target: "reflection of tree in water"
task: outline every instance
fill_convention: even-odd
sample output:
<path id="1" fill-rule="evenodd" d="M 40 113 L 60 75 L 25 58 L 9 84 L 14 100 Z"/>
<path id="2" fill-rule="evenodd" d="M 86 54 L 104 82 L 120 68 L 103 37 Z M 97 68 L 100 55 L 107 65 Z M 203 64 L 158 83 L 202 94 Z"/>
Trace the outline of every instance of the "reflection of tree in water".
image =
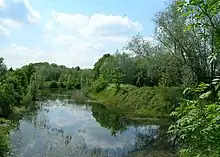
<path id="1" fill-rule="evenodd" d="M 52 126 L 49 120 L 48 116 L 48 112 L 50 112 L 50 108 L 44 107 L 39 110 L 31 114 L 24 116 L 24 121 L 32 124 L 36 129 L 37 135 L 33 138 L 38 138 L 37 136 L 41 136 L 42 133 L 46 135 L 48 139 L 45 139 L 46 143 L 45 148 L 46 146 L 47 150 L 46 154 L 50 156 L 54 156 L 58 150 L 62 152 L 65 152 L 66 156 L 70 156 L 79 157 L 83 156 L 86 157 L 100 157 L 98 156 L 107 157 L 114 157 L 125 156 L 122 154 L 128 154 L 125 152 L 120 150 L 117 152 L 113 152 L 110 150 L 101 148 L 101 146 L 93 147 L 88 146 L 85 142 L 83 137 L 80 137 L 80 133 L 81 134 L 87 133 L 85 129 L 78 129 L 78 137 L 72 137 L 72 135 L 66 134 L 63 128 L 57 127 Z M 136 132 L 135 145 L 134 151 L 130 152 L 128 156 L 134 156 L 139 151 L 145 150 L 150 151 L 164 150 L 168 150 L 169 146 L 168 139 L 166 135 L 166 127 L 160 126 L 159 130 L 153 126 L 154 122 L 145 121 L 141 120 L 128 120 L 125 115 L 114 110 L 110 110 L 101 105 L 93 105 L 92 108 L 93 115 L 102 127 L 109 129 L 114 136 L 119 132 L 125 131 L 129 126 L 133 126 Z M 76 138 L 81 138 L 82 142 L 78 142 Z M 142 128 L 148 128 L 145 130 Z M 138 128 L 142 125 L 143 127 Z M 37 140 L 33 139 L 31 140 Z M 45 137 L 40 137 L 41 138 Z"/>
<path id="2" fill-rule="evenodd" d="M 132 120 L 126 119 L 124 115 L 122 114 L 118 114 L 118 113 L 108 109 L 105 106 L 97 104 L 96 105 L 92 105 L 92 110 L 94 118 L 99 122 L 101 126 L 111 130 L 112 134 L 115 135 L 120 131 L 121 132 L 125 131 L 129 126 L 135 126 L 136 134 L 134 150 L 128 153 L 130 154 L 124 156 L 134 157 L 139 151 L 158 152 L 156 156 L 165 156 L 164 152 L 168 152 L 168 155 L 165 157 L 169 157 L 173 155 L 172 154 L 173 149 L 172 144 L 168 141 L 170 141 L 170 138 L 167 133 L 168 125 L 157 125 L 157 122 L 150 120 L 152 121 L 146 120 Z M 149 157 L 151 157 L 155 156 L 156 155 L 149 155 Z M 139 126 L 144 126 L 142 127 Z"/>
<path id="3" fill-rule="evenodd" d="M 25 115 L 23 118 L 23 122 L 26 122 L 32 125 L 33 125 L 36 130 L 36 132 L 33 136 L 31 140 L 36 141 L 38 137 L 39 138 L 42 138 L 42 133 L 46 135 L 48 139 L 44 139 L 46 140 L 45 142 L 46 154 L 51 154 L 53 157 L 57 150 L 64 151 L 64 154 L 68 154 L 69 157 L 82 157 L 80 156 L 89 157 L 97 157 L 101 156 L 104 157 L 108 157 L 108 151 L 103 149 L 100 147 L 90 148 L 84 143 L 78 143 L 74 144 L 74 141 L 70 146 L 69 144 L 73 141 L 72 136 L 73 135 L 67 134 L 66 134 L 63 128 L 57 127 L 52 126 L 50 121 L 49 120 L 48 116 L 48 112 L 50 112 L 50 109 L 46 107 L 46 108 L 42 107 L 42 108 L 33 114 Z M 25 144 L 26 142 L 21 139 L 20 140 L 19 145 L 25 148 L 27 144 Z M 78 129 L 78 133 L 86 133 L 86 129 Z M 20 133 L 19 126 L 17 130 L 18 132 L 19 130 Z M 39 153 L 45 154 L 43 152 L 43 151 Z"/>
<path id="4" fill-rule="evenodd" d="M 107 110 L 105 106 L 98 104 L 93 104 L 92 107 L 92 114 L 94 118 L 95 118 L 97 122 L 99 122 L 101 126 L 106 128 L 110 130 L 111 130 L 111 134 L 114 136 L 116 136 L 117 132 L 119 132 L 120 130 L 121 133 L 126 130 L 127 130 L 127 120 L 123 114 L 121 113 L 117 113 L 112 111 L 108 109 Z"/>
<path id="5" fill-rule="evenodd" d="M 171 142 L 170 141 L 170 137 L 167 133 L 168 126 L 166 125 L 160 125 L 159 129 L 151 128 L 149 129 L 148 134 L 138 131 L 137 132 L 136 138 L 135 141 L 135 150 L 128 153 L 127 157 L 140 156 L 139 154 L 146 157 L 154 157 L 158 156 L 163 157 L 174 157 L 175 155 L 175 150 Z"/>
<path id="6" fill-rule="evenodd" d="M 35 118 L 37 114 L 37 112 L 40 107 L 37 103 L 33 102 L 34 103 L 31 103 L 24 107 L 26 108 L 24 110 L 26 111 L 22 111 L 22 115 L 21 113 L 14 113 L 13 111 L 13 113 L 9 115 L 9 119 L 10 119 L 13 125 L 11 125 L 11 129 L 13 130 L 14 129 L 19 130 L 20 123 L 23 118 L 25 117 L 25 121 L 29 122 L 30 124 L 34 116 Z"/>

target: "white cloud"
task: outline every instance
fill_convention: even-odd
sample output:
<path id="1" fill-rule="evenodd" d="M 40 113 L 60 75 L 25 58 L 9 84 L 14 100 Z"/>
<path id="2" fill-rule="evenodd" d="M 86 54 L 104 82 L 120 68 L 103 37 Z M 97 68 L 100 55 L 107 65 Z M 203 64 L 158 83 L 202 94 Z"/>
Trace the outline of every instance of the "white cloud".
<path id="1" fill-rule="evenodd" d="M 49 44 L 56 45 L 66 50 L 62 55 L 69 55 L 69 60 L 71 57 L 71 61 L 67 61 L 71 63 L 77 62 L 79 66 L 86 67 L 92 67 L 96 60 L 101 57 L 104 53 L 109 52 L 115 52 L 117 48 L 119 48 L 125 44 L 130 38 L 138 32 L 142 30 L 142 26 L 140 23 L 133 21 L 127 17 L 118 15 L 95 14 L 88 16 L 81 14 L 75 14 L 61 13 L 54 11 L 52 13 L 52 20 L 48 21 L 45 25 L 45 41 Z"/>
<path id="2" fill-rule="evenodd" d="M 0 9 L 2 6 L 2 8 L 6 7 L 6 4 L 4 0 L 0 0 Z"/>
<path id="3" fill-rule="evenodd" d="M 124 16 L 116 15 L 94 14 L 90 16 L 88 16 L 80 14 L 74 14 L 60 13 L 53 11 L 52 16 L 53 18 L 54 19 L 46 24 L 46 28 L 49 30 L 60 29 L 71 30 L 74 35 L 78 34 L 86 36 L 110 36 L 115 35 L 113 36 L 125 35 L 129 35 L 129 33 L 131 33 L 138 32 L 142 30 L 142 27 L 140 23 L 132 21 L 128 17 Z"/>
<path id="4" fill-rule="evenodd" d="M 89 18 L 88 25 L 80 30 L 84 35 L 111 35 L 124 34 L 124 33 L 128 34 L 130 30 L 131 31 L 141 31 L 142 27 L 138 22 L 134 22 L 127 17 L 125 17 L 118 15 L 110 15 L 98 14 L 94 14 Z"/>
<path id="5" fill-rule="evenodd" d="M 1 55 L 3 58 L 4 56 L 7 66 L 20 67 L 31 62 L 41 62 L 46 61 L 51 63 L 55 63 L 65 65 L 71 67 L 79 66 L 83 68 L 91 68 L 97 60 L 99 58 L 105 53 L 110 52 L 114 53 L 117 49 L 124 45 L 132 36 L 142 29 L 142 25 L 137 22 L 133 21 L 127 17 L 116 15 L 94 14 L 90 16 L 79 14 L 74 14 L 60 13 L 53 11 L 52 15 L 52 19 L 45 24 L 44 31 L 44 36 L 43 45 L 37 45 L 41 48 L 34 48 L 26 46 L 16 45 L 10 45 L 4 49 L 0 49 Z M 17 0 L 16 3 L 20 3 L 22 0 Z M 23 0 L 24 3 L 28 3 L 27 1 Z M 11 22 L 5 22 L 9 24 Z"/>
<path id="6" fill-rule="evenodd" d="M 0 37 L 3 36 L 9 36 L 13 30 L 20 28 L 21 28 L 21 24 L 11 19 L 7 18 L 3 19 L 0 19 Z"/>
<path id="7" fill-rule="evenodd" d="M 17 28 L 21 26 L 21 24 L 13 20 L 9 19 L 5 18 L 7 19 L 0 19 L 0 21 L 1 25 L 2 25 L 9 28 Z"/>
<path id="8" fill-rule="evenodd" d="M 29 1 L 30 0 L 23 0 L 23 2 L 27 9 L 28 10 L 27 19 L 30 23 L 36 23 L 40 21 L 41 19 L 41 18 L 40 14 L 36 11 L 34 10 Z"/>
<path id="9" fill-rule="evenodd" d="M 41 21 L 41 17 L 39 13 L 35 10 L 33 8 L 29 1 L 30 0 L 13 0 L 4 2 L 4 0 L 0 0 L 0 7 L 3 6 L 2 10 L 1 8 L 0 11 L 0 18 L 8 18 L 12 19 L 21 23 L 27 22 L 29 23 L 33 23 L 35 24 Z"/>
<path id="10" fill-rule="evenodd" d="M 75 36 L 66 35 L 62 34 L 61 35 L 54 37 L 52 37 L 52 42 L 55 44 L 67 44 L 72 43 L 78 40 L 77 39 Z"/>
<path id="11" fill-rule="evenodd" d="M 10 67 L 10 66 L 17 67 L 15 68 L 20 67 L 28 63 L 34 62 L 45 61 L 43 60 L 47 59 L 47 53 L 41 50 L 36 48 L 37 49 L 32 49 L 28 47 L 20 45 L 12 45 L 14 44 L 10 45 L 9 46 L 2 49 L 0 49 L 1 53 L 1 56 L 5 59 L 6 65 Z"/>
<path id="12" fill-rule="evenodd" d="M 57 52 L 55 51 L 50 52 L 37 48 L 32 48 L 20 45 L 10 45 L 4 49 L 0 49 L 1 55 L 5 60 L 7 66 L 11 66 L 17 68 L 29 63 L 44 62 L 56 63 L 56 64 L 69 66 L 70 67 L 74 67 L 79 65 L 82 67 L 91 67 L 101 54 L 98 52 L 102 52 L 103 46 L 101 45 L 93 45 L 88 43 L 86 44 L 80 44 L 70 47 L 68 51 Z"/>

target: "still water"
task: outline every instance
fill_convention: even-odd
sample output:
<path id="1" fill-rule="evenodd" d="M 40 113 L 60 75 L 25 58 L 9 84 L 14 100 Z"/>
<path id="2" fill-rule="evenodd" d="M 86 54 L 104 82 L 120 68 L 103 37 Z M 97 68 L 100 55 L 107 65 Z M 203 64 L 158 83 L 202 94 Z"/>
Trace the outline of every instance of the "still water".
<path id="1" fill-rule="evenodd" d="M 129 120 L 125 118 L 124 114 L 111 110 L 107 109 L 103 106 L 98 104 L 77 104 L 74 102 L 67 99 L 65 100 L 55 99 L 57 100 L 47 100 L 38 102 L 39 108 L 34 113 L 24 116 L 19 122 L 18 127 L 11 132 L 11 137 L 10 137 L 12 148 L 11 156 L 14 157 L 110 157 L 133 156 L 138 151 L 144 149 L 151 151 L 157 149 L 162 149 L 167 150 L 167 138 L 164 138 L 164 129 L 161 125 L 149 123 L 149 122 L 141 120 Z"/>

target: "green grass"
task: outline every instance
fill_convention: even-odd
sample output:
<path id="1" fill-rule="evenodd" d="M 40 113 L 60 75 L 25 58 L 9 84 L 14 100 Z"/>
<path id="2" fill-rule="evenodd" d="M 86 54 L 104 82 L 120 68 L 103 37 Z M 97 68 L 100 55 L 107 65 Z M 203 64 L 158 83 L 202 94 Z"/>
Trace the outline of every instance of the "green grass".
<path id="1" fill-rule="evenodd" d="M 181 97 L 182 89 L 181 89 L 177 87 L 143 87 L 139 88 L 134 86 L 128 85 L 122 85 L 120 91 L 116 93 L 116 89 L 114 85 L 111 85 L 102 91 L 98 93 L 89 93 L 88 96 L 94 101 L 96 101 L 103 104 L 107 106 L 112 106 L 121 108 L 130 111 L 132 115 L 138 116 L 141 117 L 169 117 L 170 112 L 172 112 L 177 104 L 180 97 Z"/>

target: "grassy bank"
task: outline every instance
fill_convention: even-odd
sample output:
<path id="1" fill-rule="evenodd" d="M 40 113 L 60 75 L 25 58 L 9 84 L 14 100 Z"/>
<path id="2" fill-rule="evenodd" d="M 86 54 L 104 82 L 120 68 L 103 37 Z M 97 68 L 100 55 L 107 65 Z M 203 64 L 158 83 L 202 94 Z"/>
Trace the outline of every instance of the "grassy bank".
<path id="1" fill-rule="evenodd" d="M 126 109 L 132 113 L 133 115 L 143 117 L 141 116 L 158 117 L 165 117 L 169 116 L 170 112 L 172 112 L 177 104 L 181 96 L 182 90 L 181 88 L 175 87 L 143 87 L 139 88 L 134 86 L 128 85 L 123 85 L 118 92 L 115 91 L 117 91 L 114 85 L 111 85 L 106 88 L 100 92 L 96 93 L 91 91 L 88 95 L 92 100 L 106 105 L 107 106 L 112 106 Z"/>

